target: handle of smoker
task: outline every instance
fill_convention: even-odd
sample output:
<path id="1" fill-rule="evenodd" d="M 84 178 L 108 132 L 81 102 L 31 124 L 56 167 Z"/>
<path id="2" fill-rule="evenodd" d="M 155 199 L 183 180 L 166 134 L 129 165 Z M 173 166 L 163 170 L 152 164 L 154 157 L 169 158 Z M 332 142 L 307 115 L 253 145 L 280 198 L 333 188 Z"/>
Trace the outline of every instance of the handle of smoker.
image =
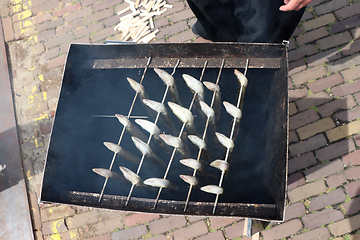
<path id="1" fill-rule="evenodd" d="M 110 40 L 106 40 L 105 43 L 106 45 L 119 44 L 131 44 L 136 42 L 122 41 Z"/>

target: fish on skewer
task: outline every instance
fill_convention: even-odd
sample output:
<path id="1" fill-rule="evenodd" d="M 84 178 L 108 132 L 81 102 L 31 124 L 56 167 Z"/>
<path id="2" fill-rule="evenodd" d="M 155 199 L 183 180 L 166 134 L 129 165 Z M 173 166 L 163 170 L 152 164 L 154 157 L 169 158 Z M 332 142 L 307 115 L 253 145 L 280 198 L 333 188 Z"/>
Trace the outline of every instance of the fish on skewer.
<path id="1" fill-rule="evenodd" d="M 125 150 L 120 146 L 114 143 L 108 142 L 103 142 L 104 145 L 110 150 L 122 157 L 128 160 L 137 164 L 140 162 L 140 159 L 136 156 L 130 152 Z"/>
<path id="2" fill-rule="evenodd" d="M 221 108 L 221 94 L 219 85 L 216 84 L 211 82 L 204 81 L 203 83 L 207 89 L 214 92 L 215 94 L 214 104 L 213 107 L 215 111 L 216 115 L 216 120 L 217 122 L 220 118 Z"/>
<path id="3" fill-rule="evenodd" d="M 201 190 L 205 192 L 214 194 L 219 195 L 223 193 L 223 188 L 215 185 L 206 185 L 208 186 L 204 186 L 200 188 Z"/>
<path id="4" fill-rule="evenodd" d="M 169 180 L 160 178 L 148 178 L 150 179 L 146 179 L 143 183 L 146 185 L 154 187 L 165 188 L 169 188 L 171 189 L 175 188 L 174 186 Z"/>
<path id="5" fill-rule="evenodd" d="M 194 117 L 189 109 L 187 109 L 177 104 L 172 102 L 168 102 L 168 104 L 174 114 L 181 122 L 186 124 L 187 129 L 191 132 L 195 133 L 194 118 Z"/>
<path id="6" fill-rule="evenodd" d="M 199 101 L 204 101 L 204 90 L 203 85 L 200 81 L 193 77 L 187 74 L 183 74 L 182 76 L 187 85 L 194 94 L 196 93 Z"/>
<path id="7" fill-rule="evenodd" d="M 141 100 L 142 99 L 146 99 L 146 95 L 145 90 L 143 85 L 134 80 L 129 77 L 127 77 L 127 79 L 130 85 L 134 90 L 136 92 L 137 92 Z"/>
<path id="8" fill-rule="evenodd" d="M 198 184 L 198 179 L 197 181 L 196 177 L 187 175 L 179 175 L 180 178 L 187 183 L 191 185 L 193 185 L 193 186 Z"/>
<path id="9" fill-rule="evenodd" d="M 126 179 L 132 183 L 132 184 L 137 186 L 142 184 L 142 180 L 141 180 L 140 176 L 139 176 L 135 173 L 129 169 L 125 167 L 121 166 L 120 167 L 119 166 L 120 170 L 121 171 L 125 178 Z"/>
<path id="10" fill-rule="evenodd" d="M 161 134 L 161 130 L 159 129 L 157 125 L 150 121 L 142 119 L 136 119 L 135 122 L 145 130 L 151 134 L 149 135 L 153 135 L 155 139 L 160 139 L 159 135 Z"/>
<path id="11" fill-rule="evenodd" d="M 197 136 L 195 135 L 188 135 L 189 140 L 200 149 L 205 150 L 206 150 L 207 147 L 205 141 Z"/>
<path id="12" fill-rule="evenodd" d="M 115 114 L 116 118 L 118 119 L 121 124 L 123 124 L 127 131 L 133 136 L 142 140 L 142 141 L 146 141 L 147 139 L 147 138 L 143 132 L 139 129 L 132 123 L 131 122 L 126 116 L 119 114 Z"/>
<path id="13" fill-rule="evenodd" d="M 248 83 L 248 79 L 246 78 L 244 74 L 242 74 L 239 70 L 235 69 L 234 72 L 234 73 L 236 76 L 241 86 L 246 87 Z"/>
<path id="14" fill-rule="evenodd" d="M 229 149 L 233 149 L 234 148 L 234 144 L 233 140 L 232 140 L 224 135 L 225 134 L 218 133 L 220 132 L 216 132 L 215 134 L 219 142 L 225 147 Z"/>
<path id="15" fill-rule="evenodd" d="M 164 118 L 164 123 L 168 129 L 169 129 L 173 132 L 176 132 L 176 129 L 172 120 L 171 119 L 169 114 L 164 104 L 162 103 L 147 99 L 143 99 L 142 101 L 144 105 L 161 114 Z"/>
<path id="16" fill-rule="evenodd" d="M 222 171 L 227 171 L 229 168 L 229 166 L 228 162 L 227 162 L 223 160 L 216 160 L 212 162 L 211 161 L 210 166 L 220 169 Z"/>
<path id="17" fill-rule="evenodd" d="M 215 124 L 215 111 L 209 106 L 204 102 L 202 101 L 200 101 L 200 106 L 202 111 L 210 121 L 210 123 Z"/>
<path id="18" fill-rule="evenodd" d="M 170 93 L 173 100 L 174 101 L 181 105 L 182 105 L 177 88 L 175 82 L 174 77 L 168 73 L 164 70 L 158 68 L 154 68 L 154 70 L 156 73 L 165 84 L 168 88 L 169 86 Z"/>
<path id="19" fill-rule="evenodd" d="M 151 159 L 152 159 L 163 166 L 166 166 L 163 160 L 158 157 L 152 150 L 149 145 L 144 142 L 138 138 L 137 138 L 133 136 L 131 138 L 134 143 L 136 147 L 142 154 Z"/>
<path id="20" fill-rule="evenodd" d="M 188 151 L 184 145 L 182 140 L 181 139 L 181 138 L 166 134 L 160 134 L 160 137 L 166 144 L 175 148 L 184 156 L 189 156 L 189 152 Z"/>
<path id="21" fill-rule="evenodd" d="M 239 121 L 242 116 L 242 112 L 239 108 L 232 104 L 226 101 L 223 101 L 223 104 L 226 110 L 232 117 L 236 118 L 236 121 Z"/>
<path id="22" fill-rule="evenodd" d="M 93 168 L 92 171 L 103 177 L 108 178 L 112 178 L 118 180 L 123 181 L 124 179 L 120 174 L 113 172 L 107 169 L 101 168 Z"/>
<path id="23" fill-rule="evenodd" d="M 182 159 L 181 158 L 180 163 L 195 170 L 202 170 L 203 168 L 202 164 L 200 163 L 201 162 L 195 159 L 190 159 L 190 158 L 188 159 Z"/>

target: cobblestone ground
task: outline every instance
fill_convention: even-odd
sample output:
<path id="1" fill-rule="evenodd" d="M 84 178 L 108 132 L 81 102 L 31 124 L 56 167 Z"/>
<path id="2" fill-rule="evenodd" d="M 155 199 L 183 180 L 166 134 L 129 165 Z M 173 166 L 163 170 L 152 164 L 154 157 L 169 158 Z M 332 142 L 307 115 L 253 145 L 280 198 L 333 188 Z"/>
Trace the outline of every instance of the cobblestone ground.
<path id="1" fill-rule="evenodd" d="M 288 198 L 285 223 L 271 223 L 261 234 L 264 240 L 275 239 L 360 239 L 360 197 L 360 117 L 360 13 L 360 0 L 315 0 L 309 7 L 290 41 L 289 54 L 290 137 L 289 158 Z M 251 239 L 242 236 L 244 223 L 243 218 L 233 218 L 170 216 L 154 214 L 130 213 L 54 204 L 38 206 L 37 202 L 47 146 L 55 112 L 66 54 L 70 43 L 103 43 L 105 39 L 120 39 L 120 35 L 112 29 L 120 21 L 116 13 L 128 5 L 121 0 L 63 0 L 0 0 L 1 5 L 0 12 L 12 70 L 11 74 L 22 157 L 27 181 L 35 239 L 90 239 L 94 240 L 147 238 L 153 240 L 178 239 Z M 155 25 L 160 31 L 155 42 L 205 42 L 193 34 L 190 27 L 196 21 L 185 1 L 167 0 L 175 6 L 156 19 Z"/>

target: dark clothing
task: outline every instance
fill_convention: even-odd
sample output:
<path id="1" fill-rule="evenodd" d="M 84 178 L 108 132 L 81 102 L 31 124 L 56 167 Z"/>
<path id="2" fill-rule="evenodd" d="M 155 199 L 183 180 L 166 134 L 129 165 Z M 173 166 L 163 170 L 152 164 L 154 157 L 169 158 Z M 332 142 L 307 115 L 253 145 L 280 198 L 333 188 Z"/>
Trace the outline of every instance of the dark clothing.
<path id="1" fill-rule="evenodd" d="M 279 7 L 284 4 L 284 0 L 187 0 L 190 7 L 194 13 L 198 20 L 193 29 L 201 36 L 206 39 L 216 42 L 245 42 L 280 43 L 284 40 L 288 40 L 298 24 L 306 8 L 297 11 L 283 12 L 279 10 Z"/>

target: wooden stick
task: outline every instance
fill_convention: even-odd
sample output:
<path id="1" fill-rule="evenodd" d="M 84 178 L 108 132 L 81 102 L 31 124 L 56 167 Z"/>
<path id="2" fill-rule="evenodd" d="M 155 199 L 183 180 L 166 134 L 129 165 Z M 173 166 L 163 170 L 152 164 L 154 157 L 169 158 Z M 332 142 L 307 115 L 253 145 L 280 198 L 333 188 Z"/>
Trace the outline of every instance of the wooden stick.
<path id="1" fill-rule="evenodd" d="M 139 6 L 140 2 L 140 0 L 136 0 L 135 6 L 136 10 Z"/>

